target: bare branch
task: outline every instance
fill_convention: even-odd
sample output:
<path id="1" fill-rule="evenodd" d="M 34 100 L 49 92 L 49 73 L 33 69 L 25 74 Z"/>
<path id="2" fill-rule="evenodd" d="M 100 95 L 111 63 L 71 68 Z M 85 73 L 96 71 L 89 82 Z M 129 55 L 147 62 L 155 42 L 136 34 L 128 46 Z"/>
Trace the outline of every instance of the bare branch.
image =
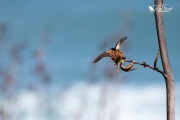
<path id="1" fill-rule="evenodd" d="M 168 77 L 163 71 L 156 67 L 153 67 L 148 64 L 145 62 L 139 63 L 141 62 L 137 62 L 131 59 L 132 60 L 127 60 L 124 62 L 134 62 L 132 63 L 137 64 L 143 66 L 145 68 L 149 68 L 162 74 L 164 76 L 162 77 L 166 77 L 164 78 Z"/>
<path id="2" fill-rule="evenodd" d="M 154 0 L 154 4 L 155 10 L 154 14 L 155 18 L 156 28 L 158 40 L 160 52 L 161 60 L 163 68 L 163 70 L 167 77 L 163 77 L 165 78 L 166 86 L 167 102 L 167 120 L 174 120 L 175 118 L 175 105 L 174 107 L 175 100 L 174 102 L 175 93 L 174 82 L 172 73 L 168 56 L 166 41 L 165 33 L 164 31 L 163 16 L 162 12 L 158 11 L 164 9 L 164 0 Z"/>
<path id="3" fill-rule="evenodd" d="M 133 59 L 132 62 L 126 67 L 123 66 L 121 61 L 120 66 L 120 67 L 123 71 L 127 72 L 132 71 L 137 69 L 139 67 L 133 68 L 132 68 L 134 63 Z"/>
<path id="4" fill-rule="evenodd" d="M 159 49 L 158 52 L 155 58 L 154 64 L 154 68 L 156 68 L 158 59 L 160 54 L 160 53 Z"/>

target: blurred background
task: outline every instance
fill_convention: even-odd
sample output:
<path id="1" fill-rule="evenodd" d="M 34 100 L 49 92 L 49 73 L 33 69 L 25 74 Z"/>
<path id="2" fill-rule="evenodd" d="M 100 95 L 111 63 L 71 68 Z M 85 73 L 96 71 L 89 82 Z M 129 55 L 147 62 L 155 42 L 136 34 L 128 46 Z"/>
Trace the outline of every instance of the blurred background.
<path id="1" fill-rule="evenodd" d="M 121 49 L 127 58 L 131 58 L 139 62 L 144 61 L 152 66 L 158 50 L 158 45 L 155 24 L 154 13 L 149 11 L 149 6 L 153 6 L 154 2 L 150 0 L 141 2 L 126 0 L 121 1 L 117 0 L 108 1 L 96 0 L 37 0 L 18 0 L 14 1 L 10 0 L 0 0 L 0 120 L 132 120 L 136 119 L 141 120 L 162 120 L 166 119 L 166 99 L 165 82 L 161 74 L 151 70 L 139 66 L 137 70 L 130 72 L 125 72 L 121 71 L 116 75 L 116 67 L 112 61 L 108 58 L 103 59 L 95 65 L 91 63 L 99 54 L 115 45 L 118 40 L 125 36 L 129 37 L 123 44 Z M 164 20 L 165 32 L 170 62 L 175 82 L 175 91 L 176 119 L 180 119 L 180 79 L 179 75 L 180 62 L 179 32 L 180 24 L 180 0 L 171 1 L 167 0 L 165 2 L 167 8 L 174 8 L 169 12 L 164 13 Z M 157 66 L 162 69 L 160 58 Z"/>

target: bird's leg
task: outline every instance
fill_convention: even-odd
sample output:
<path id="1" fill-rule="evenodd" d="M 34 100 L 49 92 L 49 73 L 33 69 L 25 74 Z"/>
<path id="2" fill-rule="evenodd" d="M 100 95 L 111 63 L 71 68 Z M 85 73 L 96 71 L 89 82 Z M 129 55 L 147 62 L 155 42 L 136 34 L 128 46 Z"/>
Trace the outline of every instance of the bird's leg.
<path id="1" fill-rule="evenodd" d="M 119 67 L 120 63 L 118 63 L 114 65 L 117 65 L 116 73 L 120 72 L 119 71 Z"/>
<path id="2" fill-rule="evenodd" d="M 119 71 L 118 67 L 117 65 L 116 73 L 120 72 Z"/>

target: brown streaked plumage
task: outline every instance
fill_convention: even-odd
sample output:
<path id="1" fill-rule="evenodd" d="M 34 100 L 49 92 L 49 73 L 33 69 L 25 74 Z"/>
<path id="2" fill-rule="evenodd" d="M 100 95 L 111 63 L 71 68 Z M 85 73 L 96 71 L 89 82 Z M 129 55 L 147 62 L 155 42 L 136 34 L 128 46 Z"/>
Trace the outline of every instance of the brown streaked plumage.
<path id="1" fill-rule="evenodd" d="M 114 64 L 118 66 L 118 64 L 122 62 L 126 59 L 124 56 L 123 52 L 119 50 L 121 45 L 127 38 L 128 37 L 123 37 L 122 39 L 118 41 L 114 48 L 111 48 L 111 49 L 104 52 L 97 57 L 92 63 L 96 63 L 97 62 L 103 58 L 105 57 L 109 57 L 116 63 Z"/>
<path id="2" fill-rule="evenodd" d="M 132 68 L 134 63 L 135 62 L 131 62 L 127 67 L 125 67 L 121 64 L 127 60 L 122 51 L 120 51 L 121 44 L 127 39 L 127 37 L 123 37 L 122 39 L 117 42 L 114 48 L 111 48 L 111 49 L 104 52 L 97 57 L 92 63 L 96 63 L 97 62 L 103 58 L 105 57 L 109 57 L 115 62 L 115 66 L 116 64 L 118 68 L 119 67 L 124 71 L 126 72 L 131 71 L 136 69 L 138 68 Z M 117 72 L 119 71 L 117 67 Z"/>

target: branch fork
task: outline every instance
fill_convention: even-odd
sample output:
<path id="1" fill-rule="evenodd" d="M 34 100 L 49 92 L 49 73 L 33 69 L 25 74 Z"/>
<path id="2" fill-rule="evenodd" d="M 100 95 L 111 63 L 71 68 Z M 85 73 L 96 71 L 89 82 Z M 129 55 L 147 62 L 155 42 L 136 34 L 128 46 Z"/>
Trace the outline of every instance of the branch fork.
<path id="1" fill-rule="evenodd" d="M 148 64 L 145 62 L 140 62 L 142 63 L 138 62 L 137 62 L 132 59 L 126 59 L 125 62 L 130 62 L 130 64 L 126 67 L 125 68 L 121 62 L 120 67 L 123 71 L 128 72 L 134 70 L 135 70 L 139 67 L 133 68 L 132 68 L 134 64 L 137 64 L 143 66 L 145 68 L 149 68 L 158 72 L 162 74 L 163 76 L 163 77 L 167 78 L 168 76 L 161 70 L 157 67 L 157 63 L 160 53 L 159 49 L 158 52 L 155 58 L 154 62 L 154 66 L 153 67 Z"/>

